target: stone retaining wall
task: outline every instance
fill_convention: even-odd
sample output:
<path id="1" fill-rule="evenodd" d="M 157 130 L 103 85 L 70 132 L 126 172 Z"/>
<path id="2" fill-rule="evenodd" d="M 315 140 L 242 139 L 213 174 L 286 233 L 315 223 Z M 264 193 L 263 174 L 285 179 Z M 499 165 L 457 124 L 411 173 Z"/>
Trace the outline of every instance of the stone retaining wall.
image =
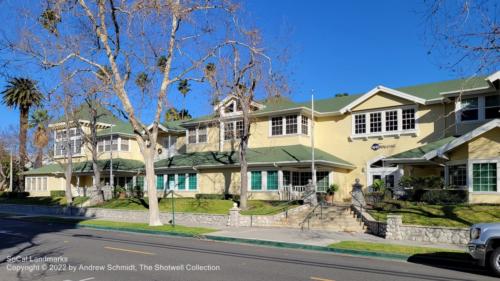
<path id="1" fill-rule="evenodd" d="M 123 210 L 100 208 L 69 207 L 34 205 L 6 204 L 0 204 L 0 212 L 34 215 L 47 215 L 70 216 L 129 222 L 139 222 L 143 223 L 148 221 L 148 212 L 135 210 Z M 228 210 L 229 215 L 215 214 L 183 213 L 179 212 L 175 212 L 175 217 L 176 223 L 194 225 L 204 225 L 217 227 L 230 226 L 236 227 L 241 226 L 249 227 L 258 226 L 270 226 L 282 223 L 287 216 L 301 212 L 310 207 L 307 205 L 301 205 L 301 206 L 288 210 L 288 214 L 285 212 L 273 215 L 253 215 L 251 216 L 241 215 L 239 208 Z M 160 212 L 160 220 L 165 223 L 172 222 L 172 212 Z"/>
<path id="2" fill-rule="evenodd" d="M 405 240 L 425 242 L 444 243 L 463 245 L 467 244 L 469 239 L 469 228 L 438 227 L 430 226 L 406 225 L 402 224 L 402 215 L 387 215 L 387 224 L 386 239 L 395 240 Z"/>
<path id="3" fill-rule="evenodd" d="M 129 222 L 139 222 L 143 223 L 148 221 L 148 211 L 122 210 L 99 208 L 90 208 L 68 207 L 33 205 L 5 204 L 0 204 L 0 212 L 11 213 L 16 213 L 32 215 L 51 215 L 70 216 L 90 218 L 95 218 L 109 220 Z M 222 227 L 227 225 L 228 219 L 228 215 L 214 214 L 206 214 L 186 213 L 176 212 L 175 217 L 176 223 L 193 225 L 199 224 Z M 160 220 L 165 223 L 172 221 L 172 213 L 164 212 L 160 212 Z"/>

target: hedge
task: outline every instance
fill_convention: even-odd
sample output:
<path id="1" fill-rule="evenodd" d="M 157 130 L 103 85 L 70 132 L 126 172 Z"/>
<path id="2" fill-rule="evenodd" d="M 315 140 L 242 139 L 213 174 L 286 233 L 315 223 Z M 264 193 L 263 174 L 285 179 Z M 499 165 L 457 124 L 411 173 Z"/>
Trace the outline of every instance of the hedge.
<path id="1" fill-rule="evenodd" d="M 16 199 L 25 198 L 27 197 L 31 194 L 28 192 L 2 192 L 0 195 L 0 197 L 5 198 L 18 198 Z"/>
<path id="2" fill-rule="evenodd" d="M 50 197 L 54 198 L 61 197 L 65 197 L 65 191 L 61 190 L 53 190 L 55 191 L 50 191 Z"/>

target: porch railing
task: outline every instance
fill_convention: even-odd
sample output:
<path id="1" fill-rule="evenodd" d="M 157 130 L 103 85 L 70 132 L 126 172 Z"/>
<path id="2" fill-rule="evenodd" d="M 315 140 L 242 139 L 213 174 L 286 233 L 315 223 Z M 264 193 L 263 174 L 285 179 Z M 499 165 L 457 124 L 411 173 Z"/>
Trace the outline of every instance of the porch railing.
<path id="1" fill-rule="evenodd" d="M 279 190 L 280 199 L 289 201 L 292 200 L 299 200 L 303 199 L 308 190 L 308 186 L 307 185 L 303 185 L 297 186 L 287 185 L 289 186 L 284 186 L 281 188 Z"/>

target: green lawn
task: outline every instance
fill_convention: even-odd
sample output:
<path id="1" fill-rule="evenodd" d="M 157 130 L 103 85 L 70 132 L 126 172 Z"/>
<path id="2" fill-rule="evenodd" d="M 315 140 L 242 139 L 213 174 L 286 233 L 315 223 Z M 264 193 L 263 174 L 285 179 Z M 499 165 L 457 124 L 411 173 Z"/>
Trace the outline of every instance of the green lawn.
<path id="1" fill-rule="evenodd" d="M 50 205 L 57 206 L 55 205 L 63 206 L 67 205 L 65 197 L 36 197 L 18 198 L 14 198 L 0 197 L 0 203 L 11 204 L 17 204 L 40 205 Z M 75 197 L 73 201 L 73 205 L 79 205 L 83 203 L 88 200 L 88 197 Z"/>
<path id="2" fill-rule="evenodd" d="M 276 214 L 282 212 L 286 210 L 286 208 L 290 209 L 298 206 L 298 203 L 294 203 L 288 204 L 286 202 L 278 201 L 266 201 L 250 200 L 248 203 L 248 209 L 240 212 L 244 215 L 271 215 Z"/>
<path id="3" fill-rule="evenodd" d="M 35 222 L 54 223 L 59 223 L 76 225 L 81 226 L 92 226 L 112 228 L 125 228 L 137 230 L 148 230 L 166 232 L 172 232 L 185 234 L 198 235 L 216 231 L 216 229 L 196 227 L 189 227 L 178 225 L 174 226 L 170 225 L 166 225 L 153 227 L 145 223 L 138 223 L 122 222 L 102 220 L 92 219 L 80 219 L 62 218 L 46 216 L 40 216 L 36 217 L 31 217 L 21 218 L 21 220 L 31 221 Z"/>
<path id="4" fill-rule="evenodd" d="M 233 205 L 233 200 L 204 199 L 185 198 L 175 198 L 175 210 L 178 212 L 199 213 L 220 214 L 228 214 L 229 210 Z M 126 198 L 128 199 L 113 199 L 100 205 L 96 206 L 97 207 L 115 209 L 140 210 L 146 210 L 148 207 L 148 199 Z M 267 201 L 249 200 L 249 209 L 241 213 L 248 215 L 265 214 L 274 214 L 283 211 L 284 204 L 280 202 Z M 160 210 L 165 212 L 172 211 L 172 199 L 168 198 L 164 198 L 159 201 Z"/>
<path id="5" fill-rule="evenodd" d="M 330 244 L 329 247 L 339 249 L 343 249 L 358 250 L 375 252 L 382 253 L 394 254 L 407 255 L 424 254 L 437 253 L 462 253 L 465 251 L 461 251 L 446 249 L 423 247 L 409 246 L 393 244 L 379 243 L 366 242 L 358 241 L 342 241 L 334 244 Z"/>
<path id="6" fill-rule="evenodd" d="M 475 223 L 490 222 L 500 222 L 500 205 L 465 205 L 467 204 L 442 206 L 443 205 L 431 205 L 400 201 L 391 201 L 383 204 L 383 209 L 379 210 L 370 210 L 368 211 L 376 220 L 385 221 L 388 214 L 399 214 L 403 216 L 403 223 L 407 224 L 454 227 L 467 227 Z"/>

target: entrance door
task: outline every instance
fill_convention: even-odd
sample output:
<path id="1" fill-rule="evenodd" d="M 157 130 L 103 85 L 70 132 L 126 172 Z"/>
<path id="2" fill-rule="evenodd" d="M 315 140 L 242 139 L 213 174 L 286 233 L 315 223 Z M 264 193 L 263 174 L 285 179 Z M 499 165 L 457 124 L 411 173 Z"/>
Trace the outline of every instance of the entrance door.
<path id="1" fill-rule="evenodd" d="M 378 179 L 383 180 L 387 187 L 390 188 L 398 187 L 400 179 L 403 174 L 403 170 L 399 166 L 389 167 L 384 167 L 380 160 L 377 160 L 371 163 L 373 164 L 368 165 L 367 174 L 367 186 L 370 188 L 374 181 Z"/>

